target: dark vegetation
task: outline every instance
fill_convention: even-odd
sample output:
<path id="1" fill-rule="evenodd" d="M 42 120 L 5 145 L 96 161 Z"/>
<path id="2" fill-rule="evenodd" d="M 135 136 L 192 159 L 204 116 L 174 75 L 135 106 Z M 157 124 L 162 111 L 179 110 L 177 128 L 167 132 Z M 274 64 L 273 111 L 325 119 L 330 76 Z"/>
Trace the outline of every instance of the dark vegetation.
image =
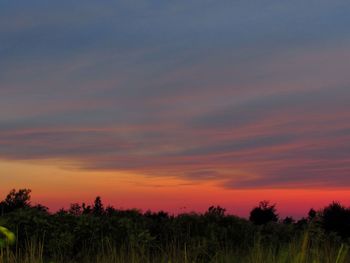
<path id="1" fill-rule="evenodd" d="M 143 212 L 135 209 L 121 210 L 109 206 L 105 208 L 99 196 L 92 205 L 73 203 L 68 210 L 61 209 L 55 213 L 50 213 L 46 207 L 41 205 L 31 205 L 30 198 L 31 190 L 22 189 L 18 191 L 12 190 L 0 204 L 0 225 L 12 230 L 17 236 L 16 245 L 7 249 L 7 254 L 0 248 L 0 262 L 350 262 L 346 252 L 350 238 L 350 210 L 335 201 L 320 211 L 310 210 L 308 216 L 297 221 L 290 217 L 279 218 L 274 204 L 263 201 L 251 211 L 249 220 L 226 214 L 225 209 L 218 206 L 211 206 L 204 214 L 188 213 L 174 216 L 162 211 L 156 212 L 147 211 Z M 294 256 L 297 255 L 297 261 L 291 261 Z M 294 255 L 294 250 L 299 252 Z M 8 249 L 12 253 L 10 257 Z"/>

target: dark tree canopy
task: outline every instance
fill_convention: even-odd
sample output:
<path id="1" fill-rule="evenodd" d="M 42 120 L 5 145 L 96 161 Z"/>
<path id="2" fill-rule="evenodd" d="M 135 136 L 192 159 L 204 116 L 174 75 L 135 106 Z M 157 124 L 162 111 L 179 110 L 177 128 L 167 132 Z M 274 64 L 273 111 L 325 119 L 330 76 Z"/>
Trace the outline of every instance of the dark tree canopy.
<path id="1" fill-rule="evenodd" d="M 82 214 L 82 208 L 80 204 L 78 203 L 72 203 L 70 206 L 69 210 L 68 212 L 73 215 L 78 216 Z"/>
<path id="2" fill-rule="evenodd" d="M 255 224 L 258 225 L 262 225 L 271 222 L 277 222 L 278 220 L 278 216 L 276 212 L 275 204 L 271 204 L 267 201 L 261 201 L 258 206 L 253 209 L 250 213 L 250 216 L 249 220 Z"/>
<path id="3" fill-rule="evenodd" d="M 94 204 L 92 210 L 93 215 L 98 216 L 100 216 L 104 214 L 104 207 L 102 203 L 100 195 L 99 197 L 98 195 L 95 199 Z"/>
<path id="4" fill-rule="evenodd" d="M 338 234 L 343 237 L 346 237 L 350 235 L 350 209 L 343 206 L 339 203 L 338 202 L 334 202 L 329 205 L 323 209 L 322 216 L 322 220 L 323 226 L 326 231 L 339 233 Z"/>
<path id="5" fill-rule="evenodd" d="M 283 224 L 290 225 L 295 223 L 295 221 L 292 217 L 286 216 L 288 217 L 285 217 L 282 221 Z"/>
<path id="6" fill-rule="evenodd" d="M 205 215 L 209 216 L 222 217 L 225 215 L 226 209 L 219 206 L 210 206 L 205 214 Z"/>
<path id="7" fill-rule="evenodd" d="M 84 204 L 86 203 L 82 203 L 82 214 L 91 214 L 92 210 L 91 206 L 89 205 Z"/>
<path id="8" fill-rule="evenodd" d="M 312 208 L 311 208 L 308 213 L 308 217 L 310 221 L 314 220 L 316 218 L 317 214 L 317 212 Z"/>
<path id="9" fill-rule="evenodd" d="M 1 209 L 1 213 L 6 213 L 14 211 L 14 210 L 23 208 L 30 207 L 30 203 L 31 195 L 30 197 L 31 190 L 29 189 L 20 189 L 17 191 L 13 188 L 8 195 L 6 197 L 0 204 Z"/>

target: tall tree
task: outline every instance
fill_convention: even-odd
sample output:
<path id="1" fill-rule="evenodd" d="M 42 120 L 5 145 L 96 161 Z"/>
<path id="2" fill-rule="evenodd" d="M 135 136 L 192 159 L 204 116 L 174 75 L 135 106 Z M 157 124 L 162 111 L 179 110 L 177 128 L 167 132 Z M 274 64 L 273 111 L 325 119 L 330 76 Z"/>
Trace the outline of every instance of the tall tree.
<path id="1" fill-rule="evenodd" d="M 100 196 L 97 196 L 94 202 L 94 207 L 93 205 L 92 211 L 93 215 L 98 216 L 100 216 L 104 214 L 104 209 Z"/>

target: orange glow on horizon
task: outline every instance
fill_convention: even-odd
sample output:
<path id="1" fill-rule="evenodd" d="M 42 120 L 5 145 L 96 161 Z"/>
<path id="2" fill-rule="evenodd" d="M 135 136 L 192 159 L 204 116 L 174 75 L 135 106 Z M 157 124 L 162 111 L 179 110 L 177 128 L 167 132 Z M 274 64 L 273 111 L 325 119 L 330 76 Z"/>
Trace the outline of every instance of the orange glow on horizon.
<path id="1" fill-rule="evenodd" d="M 293 215 L 298 218 L 306 215 L 310 208 L 320 209 L 334 200 L 342 202 L 347 206 L 350 202 L 350 191 L 346 189 L 230 189 L 222 187 L 217 181 L 193 181 L 171 177 L 154 177 L 128 172 L 106 172 L 69 169 L 66 165 L 57 162 L 55 166 L 48 162 L 40 164 L 30 162 L 0 161 L 1 171 L 1 183 L 0 188 L 1 200 L 13 188 L 32 188 L 32 203 L 39 203 L 47 206 L 53 211 L 63 207 L 67 208 L 70 203 L 77 202 L 91 203 L 98 194 L 106 205 L 110 204 L 117 208 L 138 208 L 144 211 L 148 209 L 155 210 L 164 210 L 174 214 L 194 211 L 203 212 L 211 205 L 219 205 L 226 208 L 228 212 L 237 215 L 247 217 L 251 209 L 261 200 L 269 200 L 277 205 L 277 209 L 281 216 Z"/>

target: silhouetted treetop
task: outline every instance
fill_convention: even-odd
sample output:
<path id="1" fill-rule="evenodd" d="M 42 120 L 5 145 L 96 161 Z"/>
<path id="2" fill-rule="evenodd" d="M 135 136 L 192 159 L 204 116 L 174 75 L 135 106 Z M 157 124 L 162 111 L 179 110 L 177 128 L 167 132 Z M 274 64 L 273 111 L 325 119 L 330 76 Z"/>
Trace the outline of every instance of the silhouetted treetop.
<path id="1" fill-rule="evenodd" d="M 288 217 L 285 217 L 282 221 L 283 224 L 290 225 L 295 223 L 295 221 L 292 217 L 286 216 Z"/>
<path id="2" fill-rule="evenodd" d="M 350 209 L 343 206 L 340 203 L 336 202 L 332 202 L 332 203 L 323 209 L 321 217 L 323 226 L 326 231 L 338 233 L 340 236 L 345 237 L 350 237 Z"/>
<path id="3" fill-rule="evenodd" d="M 82 206 L 78 203 L 72 203 L 70 206 L 70 207 L 68 211 L 69 213 L 73 215 L 78 216 L 82 214 Z"/>
<path id="4" fill-rule="evenodd" d="M 278 220 L 278 216 L 276 212 L 275 204 L 270 205 L 269 201 L 261 201 L 257 207 L 253 208 L 253 209 L 250 213 L 250 215 L 249 220 L 253 222 L 254 224 L 259 225 L 265 224 L 269 222 L 277 222 Z"/>
<path id="5" fill-rule="evenodd" d="M 317 212 L 312 208 L 311 208 L 308 213 L 308 217 L 310 221 L 314 220 L 316 218 Z"/>
<path id="6" fill-rule="evenodd" d="M 223 217 L 225 216 L 226 209 L 219 206 L 210 206 L 205 214 L 206 216 Z"/>
<path id="7" fill-rule="evenodd" d="M 17 191 L 13 188 L 6 197 L 0 204 L 1 210 L 1 214 L 6 213 L 19 209 L 23 208 L 30 207 L 30 203 L 31 195 L 30 197 L 31 190 L 29 189 L 20 189 Z"/>
<path id="8" fill-rule="evenodd" d="M 104 214 L 104 207 L 101 200 L 100 196 L 97 196 L 95 199 L 94 204 L 92 210 L 92 214 L 95 216 L 100 216 Z"/>

